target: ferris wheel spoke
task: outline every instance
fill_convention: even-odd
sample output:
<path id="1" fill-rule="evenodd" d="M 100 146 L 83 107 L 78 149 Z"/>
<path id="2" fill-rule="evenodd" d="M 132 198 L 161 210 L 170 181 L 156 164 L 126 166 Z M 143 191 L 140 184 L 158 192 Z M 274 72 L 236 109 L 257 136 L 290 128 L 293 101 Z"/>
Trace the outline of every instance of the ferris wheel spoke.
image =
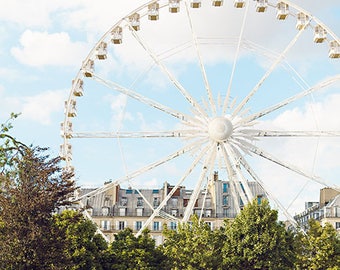
<path id="1" fill-rule="evenodd" d="M 192 214 L 193 208 L 197 200 L 198 196 L 201 191 L 202 184 L 206 176 L 207 172 L 211 170 L 213 166 L 216 156 L 217 150 L 214 142 L 210 143 L 210 148 L 202 167 L 201 173 L 199 177 L 195 187 L 190 198 L 187 206 L 183 215 L 182 223 L 183 222 L 188 222 Z"/>
<path id="2" fill-rule="evenodd" d="M 332 187 L 334 189 L 340 191 L 340 187 L 333 185 L 328 184 L 324 179 L 311 173 L 309 173 L 298 167 L 283 161 L 264 151 L 264 150 L 257 147 L 253 145 L 249 150 L 253 153 L 276 164 L 291 171 L 296 173 L 324 186 Z"/>
<path id="3" fill-rule="evenodd" d="M 198 43 L 197 36 L 195 33 L 191 15 L 189 10 L 188 3 L 189 2 L 185 2 L 186 10 L 189 23 L 192 36 L 198 60 L 204 83 L 210 105 L 210 107 L 214 116 L 216 116 L 216 106 L 212 92 L 208 80 L 205 68 L 202 59 Z"/>
<path id="4" fill-rule="evenodd" d="M 233 64 L 231 72 L 227 89 L 226 96 L 224 100 L 223 107 L 222 109 L 224 114 L 225 114 L 229 104 L 230 95 L 231 93 L 231 89 L 235 72 L 237 63 L 237 61 L 239 58 L 239 56 L 240 50 L 245 28 L 247 15 L 248 15 L 249 3 L 247 3 L 242 22 L 242 24 L 238 40 L 236 52 L 234 56 Z"/>
<path id="5" fill-rule="evenodd" d="M 173 130 L 169 131 L 142 131 L 120 132 L 73 132 L 69 135 L 73 138 L 128 138 L 126 139 L 133 138 L 193 138 L 204 137 L 208 136 L 202 131 L 198 130 Z"/>
<path id="6" fill-rule="evenodd" d="M 304 26 L 296 35 L 287 46 L 274 62 L 272 64 L 264 75 L 255 86 L 241 102 L 235 109 L 232 114 L 232 117 L 235 117 L 243 108 L 253 96 L 259 89 L 265 81 L 271 74 L 275 69 L 281 62 L 285 57 L 285 56 L 288 52 L 295 44 L 301 35 L 303 33 L 306 26 Z"/>
<path id="7" fill-rule="evenodd" d="M 235 170 L 232 165 L 231 158 L 227 152 L 226 148 L 226 144 L 223 144 L 221 148 L 222 152 L 222 153 L 226 167 L 228 178 L 231 184 L 231 192 L 236 209 L 236 212 L 239 213 L 241 209 L 240 206 L 239 195 L 242 201 L 242 202 L 247 203 L 248 201 L 247 197 L 245 196 L 244 192 L 241 188 L 240 184 L 237 178 Z"/>
<path id="8" fill-rule="evenodd" d="M 240 153 L 238 152 L 233 151 L 233 149 L 227 144 L 225 144 L 225 146 L 227 153 L 230 158 L 229 159 L 232 166 L 235 172 L 237 177 L 241 183 L 243 187 L 245 193 L 247 197 L 247 202 L 252 201 L 254 197 L 252 192 L 248 184 L 248 182 L 241 171 L 239 161 L 240 157 Z"/>
<path id="9" fill-rule="evenodd" d="M 340 137 L 340 131 L 292 131 L 262 130 L 245 130 L 244 132 L 248 135 L 252 137 Z"/>
<path id="10" fill-rule="evenodd" d="M 175 77 L 169 70 L 157 55 L 150 49 L 146 43 L 137 33 L 131 25 L 130 26 L 131 32 L 133 36 L 137 41 L 144 49 L 154 61 L 158 66 L 161 70 L 168 78 L 191 105 L 200 115 L 200 116 L 207 117 L 207 114 L 197 101 L 192 97 L 189 93 L 180 83 Z"/>
<path id="11" fill-rule="evenodd" d="M 296 221 L 293 217 L 276 197 L 272 194 L 261 179 L 255 172 L 244 157 L 242 155 L 235 147 L 231 146 L 237 155 L 239 161 L 241 165 L 248 173 L 254 181 L 258 183 L 266 194 L 268 198 L 276 204 L 283 213 L 292 225 L 296 228 L 298 227 L 298 223 Z"/>
<path id="12" fill-rule="evenodd" d="M 240 121 L 235 124 L 235 127 L 242 125 L 247 122 L 250 122 L 257 119 L 269 114 L 298 100 L 319 90 L 321 90 L 332 85 L 333 84 L 340 81 L 340 75 L 336 75 L 323 81 L 320 83 L 306 90 L 286 99 L 272 106 L 250 116 L 240 120 Z"/>
<path id="13" fill-rule="evenodd" d="M 153 212 L 136 235 L 138 237 L 142 232 L 145 228 L 147 228 L 154 218 L 159 215 L 159 213 L 163 207 L 167 204 L 168 200 L 172 197 L 175 192 L 185 180 L 191 174 L 194 169 L 199 163 L 203 157 L 204 157 L 211 146 L 207 145 L 202 149 L 182 176 L 177 183 L 167 195 L 164 199 L 159 205 Z"/>
<path id="14" fill-rule="evenodd" d="M 143 103 L 149 106 L 157 109 L 175 117 L 181 120 L 187 121 L 189 119 L 194 119 L 194 118 L 172 109 L 157 102 L 140 94 L 135 91 L 131 90 L 116 83 L 102 78 L 95 74 L 92 75 L 92 76 L 94 80 L 95 80 L 108 87 L 109 88 L 119 92 Z"/>
<path id="15" fill-rule="evenodd" d="M 189 152 L 199 148 L 200 146 L 206 142 L 207 142 L 207 139 L 201 139 L 193 142 L 181 148 L 167 156 L 159 160 L 126 175 L 126 176 L 116 180 L 111 183 L 108 184 L 95 190 L 90 192 L 83 196 L 79 196 L 77 200 L 80 200 L 86 197 L 92 197 L 97 194 L 102 193 L 110 189 L 111 188 L 115 185 L 128 181 L 137 177 L 149 171 L 154 169 L 159 166 L 171 160 L 181 156 Z"/>

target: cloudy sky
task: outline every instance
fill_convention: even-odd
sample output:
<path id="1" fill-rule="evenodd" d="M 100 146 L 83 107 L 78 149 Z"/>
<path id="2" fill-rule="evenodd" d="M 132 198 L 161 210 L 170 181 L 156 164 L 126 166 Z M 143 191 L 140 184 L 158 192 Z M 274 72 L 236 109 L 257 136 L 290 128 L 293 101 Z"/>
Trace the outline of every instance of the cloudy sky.
<path id="1" fill-rule="evenodd" d="M 250 0 L 247 8 L 235 9 L 230 1 L 226 1 L 223 7 L 211 7 L 211 1 L 204 0 L 201 9 L 187 12 L 182 2 L 179 14 L 170 14 L 167 8 L 161 9 L 160 20 L 153 24 L 145 18 L 141 19 L 140 41 L 130 33 L 123 33 L 123 45 L 107 48 L 111 54 L 106 61 L 95 64 L 99 77 L 130 88 L 139 87 L 142 94 L 178 111 L 189 113 L 191 108 L 179 93 L 168 92 L 173 85 L 160 65 L 155 65 L 152 59 L 153 52 L 166 66 L 168 71 L 186 88 L 200 94 L 194 94 L 200 103 L 205 104 L 207 97 L 198 90 L 202 88 L 202 75 L 197 68 L 197 52 L 193 44 L 187 45 L 194 33 L 200 43 L 199 54 L 205 65 L 211 86 L 216 89 L 214 98 L 225 97 L 227 86 L 233 77 L 231 96 L 239 102 L 263 77 L 277 58 L 284 54 L 284 58 L 270 75 L 262 91 L 247 104 L 251 112 L 256 112 L 340 73 L 340 60 L 328 59 L 328 43 L 333 37 L 328 35 L 328 41 L 322 44 L 313 44 L 313 29 L 309 28 L 297 40 L 288 51 L 284 53 L 298 33 L 295 28 L 296 18 L 289 16 L 285 22 L 275 19 L 275 8 L 271 7 L 263 14 L 255 13 L 255 2 Z M 0 123 L 7 120 L 11 112 L 22 113 L 14 123 L 13 133 L 20 140 L 28 144 L 50 147 L 52 155 L 59 155 L 59 145 L 63 142 L 60 136 L 60 125 L 64 120 L 64 101 L 69 98 L 72 81 L 100 38 L 121 19 L 148 1 L 104 0 L 93 1 L 85 0 L 44 0 L 8 1 L 0 0 Z M 134 139 L 128 141 L 107 139 L 73 139 L 73 164 L 76 169 L 78 185 L 97 186 L 108 180 L 116 179 L 163 157 L 182 146 L 180 140 L 139 141 Z M 155 113 L 151 107 L 143 106 L 95 81 L 84 84 L 85 95 L 77 101 L 78 115 L 73 127 L 80 131 L 98 132 L 124 130 L 158 131 L 180 129 L 180 124 L 168 115 Z M 328 87 L 259 121 L 260 128 L 295 130 L 340 130 L 340 101 L 339 82 Z M 269 140 L 257 144 L 272 154 L 310 172 L 314 172 L 331 185 L 340 185 L 339 168 L 340 142 L 338 138 L 315 140 L 300 139 L 281 141 Z M 297 179 L 295 174 L 256 157 L 249 157 L 260 177 L 266 181 L 268 188 L 288 205 L 292 202 L 303 207 L 304 200 L 318 200 L 318 186 L 313 186 L 305 179 Z M 313 15 L 313 24 L 323 22 L 336 36 L 340 36 L 340 2 L 336 0 L 312 1 L 297 0 L 292 2 Z M 169 162 L 153 175 L 146 174 L 145 178 L 138 179 L 136 185 L 159 187 L 163 181 L 175 183 L 189 165 L 187 156 L 183 162 Z M 237 48 L 241 35 L 242 45 Z M 300 194 L 303 189 L 309 196 Z M 140 44 L 148 45 L 149 51 Z M 233 63 L 236 63 L 232 77 Z"/>

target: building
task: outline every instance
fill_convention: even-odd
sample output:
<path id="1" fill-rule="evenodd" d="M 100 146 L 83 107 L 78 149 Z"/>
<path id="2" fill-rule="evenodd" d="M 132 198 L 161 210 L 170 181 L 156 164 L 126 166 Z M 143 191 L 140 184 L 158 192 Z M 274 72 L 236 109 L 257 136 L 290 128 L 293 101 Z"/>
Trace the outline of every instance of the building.
<path id="1" fill-rule="evenodd" d="M 79 196 L 83 196 L 82 204 L 85 206 L 92 219 L 104 234 L 110 242 L 113 240 L 113 235 L 129 226 L 134 232 L 138 232 L 153 213 L 153 209 L 157 208 L 167 195 L 175 187 L 166 182 L 160 189 L 144 189 L 122 188 L 118 185 L 111 183 L 105 183 L 109 188 L 106 189 L 104 184 L 104 192 L 97 192 L 93 189 L 81 189 Z M 208 188 L 200 192 L 193 208 L 193 213 L 201 217 L 203 221 L 209 224 L 212 229 L 220 227 L 225 219 L 232 219 L 236 216 L 237 212 L 231 191 L 229 182 L 217 179 L 219 174 L 215 173 L 214 180 Z M 162 230 L 165 223 L 171 229 L 176 229 L 178 224 L 183 216 L 193 190 L 186 189 L 184 186 L 180 186 L 172 195 L 160 212 L 152 221 L 148 227 L 151 236 L 156 240 L 156 245 L 163 242 Z M 264 190 L 255 182 L 248 182 L 252 193 L 259 200 L 266 197 Z M 239 196 L 237 198 L 241 207 L 243 203 Z"/>
<path id="2" fill-rule="evenodd" d="M 308 220 L 312 218 L 319 221 L 323 226 L 326 222 L 329 223 L 336 229 L 340 232 L 340 192 L 331 188 L 327 188 L 320 189 L 320 197 L 319 202 L 306 202 L 305 206 L 305 210 L 301 213 L 293 217 L 300 224 L 302 228 L 308 228 Z"/>

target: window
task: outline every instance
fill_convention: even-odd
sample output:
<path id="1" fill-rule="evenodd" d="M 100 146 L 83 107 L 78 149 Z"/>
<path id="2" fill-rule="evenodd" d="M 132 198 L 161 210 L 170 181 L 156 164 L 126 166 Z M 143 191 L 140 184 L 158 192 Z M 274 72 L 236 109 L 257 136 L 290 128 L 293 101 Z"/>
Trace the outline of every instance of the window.
<path id="1" fill-rule="evenodd" d="M 205 211 L 205 216 L 207 217 L 211 217 L 211 212 L 213 212 L 209 209 Z"/>
<path id="2" fill-rule="evenodd" d="M 155 189 L 151 192 L 154 194 L 158 194 L 159 192 L 159 190 L 157 189 Z"/>
<path id="3" fill-rule="evenodd" d="M 178 199 L 176 198 L 171 198 L 171 199 L 170 203 L 172 207 L 177 207 Z"/>
<path id="4" fill-rule="evenodd" d="M 107 207 L 102 207 L 102 215 L 104 216 L 108 216 L 109 212 L 109 208 Z"/>
<path id="5" fill-rule="evenodd" d="M 160 201 L 159 197 L 154 197 L 153 200 L 153 207 L 158 207 L 160 203 Z"/>
<path id="6" fill-rule="evenodd" d="M 138 230 L 140 230 L 141 229 L 143 224 L 142 225 L 142 221 L 136 221 L 135 225 L 135 229 Z"/>
<path id="7" fill-rule="evenodd" d="M 120 201 L 120 206 L 127 206 L 127 201 L 128 203 L 127 197 L 122 197 Z"/>
<path id="8" fill-rule="evenodd" d="M 133 190 L 131 189 L 127 189 L 126 192 L 126 194 L 132 194 L 133 192 Z"/>
<path id="9" fill-rule="evenodd" d="M 136 211 L 136 215 L 139 216 L 143 216 L 143 208 L 137 208 Z"/>
<path id="10" fill-rule="evenodd" d="M 176 230 L 177 228 L 177 223 L 172 221 L 170 223 L 170 230 Z"/>
<path id="11" fill-rule="evenodd" d="M 340 222 L 336 222 L 335 224 L 335 228 L 338 229 L 340 229 Z"/>
<path id="12" fill-rule="evenodd" d="M 189 200 L 190 199 L 183 199 L 183 206 L 186 207 L 187 207 Z"/>
<path id="13" fill-rule="evenodd" d="M 258 195 L 257 198 L 257 203 L 259 206 L 262 202 L 262 195 Z"/>
<path id="14" fill-rule="evenodd" d="M 126 208 L 120 208 L 119 211 L 119 216 L 126 216 Z"/>
<path id="15" fill-rule="evenodd" d="M 160 229 L 160 222 L 156 221 L 154 221 L 153 224 L 153 230 L 155 231 L 159 231 Z"/>
<path id="16" fill-rule="evenodd" d="M 228 217 L 228 208 L 224 208 L 223 211 L 223 217 Z"/>
<path id="17" fill-rule="evenodd" d="M 124 230 L 125 228 L 125 222 L 123 221 L 119 221 L 118 224 L 118 230 Z"/>
<path id="18" fill-rule="evenodd" d="M 142 197 L 138 197 L 137 200 L 137 207 L 142 207 L 143 205 L 143 198 Z"/>
<path id="19" fill-rule="evenodd" d="M 101 226 L 103 230 L 110 230 L 110 221 L 106 220 L 102 220 L 101 222 Z"/>
<path id="20" fill-rule="evenodd" d="M 227 183 L 223 183 L 223 193 L 228 193 L 229 184 Z"/>
<path id="21" fill-rule="evenodd" d="M 223 200 L 222 204 L 224 205 L 222 206 L 227 206 L 228 204 L 228 196 L 227 195 L 223 195 L 222 200 Z"/>

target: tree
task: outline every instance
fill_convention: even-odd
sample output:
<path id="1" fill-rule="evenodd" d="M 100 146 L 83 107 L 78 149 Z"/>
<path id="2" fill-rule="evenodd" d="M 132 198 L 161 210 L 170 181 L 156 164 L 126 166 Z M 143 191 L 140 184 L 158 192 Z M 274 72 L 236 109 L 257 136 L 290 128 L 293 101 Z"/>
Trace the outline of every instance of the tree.
<path id="1" fill-rule="evenodd" d="M 149 232 L 147 230 L 143 231 L 142 235 L 135 237 L 131 229 L 128 228 L 115 235 L 115 239 L 110 245 L 107 251 L 103 265 L 103 269 L 108 270 L 110 269 L 115 270 L 132 270 L 139 269 L 158 270 L 163 269 L 163 258 L 162 254 L 155 246 L 155 241 L 149 236 Z"/>
<path id="2" fill-rule="evenodd" d="M 29 147 L 21 143 L 8 134 L 11 125 L 7 123 L 1 126 L 0 160 L 1 164 L 0 183 L 0 269 L 63 269 L 63 261 L 64 255 L 59 243 L 55 240 L 57 237 L 51 227 L 53 211 L 58 208 L 68 203 L 67 198 L 75 189 L 74 182 L 71 180 L 72 174 L 63 172 L 59 165 L 60 157 L 52 158 L 44 152 L 48 149 L 37 147 Z"/>
<path id="3" fill-rule="evenodd" d="M 93 269 L 98 270 L 102 269 L 101 265 L 104 253 L 108 246 L 106 242 L 100 234 L 96 234 L 97 227 L 92 221 L 85 219 L 83 215 L 76 211 L 72 210 L 66 210 L 61 213 L 53 216 L 54 229 L 59 238 L 55 240 L 63 244 L 64 250 L 68 264 L 67 269 L 78 270 L 79 269 L 89 270 Z"/>
<path id="4" fill-rule="evenodd" d="M 245 207 L 232 223 L 226 224 L 226 237 L 222 251 L 223 255 L 223 264 L 225 269 L 293 269 L 295 258 L 293 246 L 293 234 L 287 231 L 282 223 L 277 223 L 278 216 L 277 211 L 271 209 L 268 201 L 265 200 L 260 204 L 255 200 Z"/>
<path id="5" fill-rule="evenodd" d="M 317 220 L 311 219 L 309 222 L 309 230 L 305 233 L 299 233 L 296 240 L 297 248 L 298 259 L 296 265 L 296 269 L 331 270 L 340 269 L 340 240 L 339 236 L 334 228 L 327 222 L 323 228 Z"/>
<path id="6" fill-rule="evenodd" d="M 171 269 L 221 269 L 222 263 L 221 249 L 223 244 L 223 233 L 220 231 L 212 231 L 208 224 L 204 222 L 200 222 L 197 216 L 193 215 L 190 223 L 185 223 L 179 224 L 177 230 L 169 230 L 166 226 L 163 233 L 166 238 L 165 242 L 161 247 L 162 252 L 166 255 L 167 258 L 166 265 Z"/>

